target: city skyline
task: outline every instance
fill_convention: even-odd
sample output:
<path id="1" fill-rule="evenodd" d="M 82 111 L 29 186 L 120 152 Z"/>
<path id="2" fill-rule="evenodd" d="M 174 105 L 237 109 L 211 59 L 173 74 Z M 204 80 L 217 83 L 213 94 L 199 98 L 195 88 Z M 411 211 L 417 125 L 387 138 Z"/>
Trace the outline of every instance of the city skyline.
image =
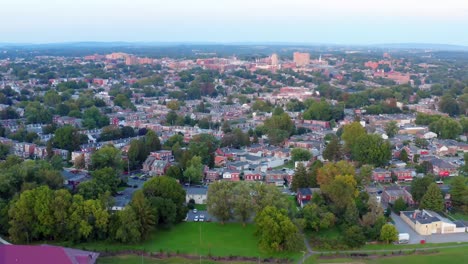
<path id="1" fill-rule="evenodd" d="M 456 0 L 438 1 L 410 1 L 396 0 L 389 2 L 378 2 L 366 0 L 349 1 L 333 0 L 324 2 L 298 0 L 284 1 L 256 1 L 252 3 L 246 0 L 232 1 L 215 1 L 211 0 L 191 1 L 179 0 L 167 2 L 142 0 L 129 1 L 119 0 L 115 1 L 103 0 L 98 2 L 87 0 L 77 2 L 68 0 L 62 1 L 47 0 L 39 2 L 28 0 L 4 2 L 0 18 L 0 42 L 21 43 L 47 43 L 89 41 L 110 42 L 115 41 L 138 42 L 203 42 L 226 43 L 238 42 L 267 43 L 315 43 L 361 45 L 387 43 L 436 43 L 468 46 L 468 34 L 463 34 L 468 26 L 468 2 Z"/>

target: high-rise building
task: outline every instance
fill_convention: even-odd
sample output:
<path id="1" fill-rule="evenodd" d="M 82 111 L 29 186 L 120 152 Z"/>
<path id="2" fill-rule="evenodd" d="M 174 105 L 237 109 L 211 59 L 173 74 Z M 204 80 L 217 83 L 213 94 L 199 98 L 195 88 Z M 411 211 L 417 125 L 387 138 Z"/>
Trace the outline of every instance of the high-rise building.
<path id="1" fill-rule="evenodd" d="M 138 57 L 130 55 L 129 54 L 126 58 L 125 64 L 128 65 L 134 65 L 138 64 L 139 60 L 138 62 Z"/>
<path id="2" fill-rule="evenodd" d="M 271 65 L 276 66 L 278 66 L 279 62 L 279 58 L 277 54 L 275 53 L 273 53 L 270 58 L 271 60 Z"/>
<path id="3" fill-rule="evenodd" d="M 293 60 L 296 64 L 296 66 L 301 67 L 309 64 L 310 62 L 310 54 L 308 53 L 294 52 L 293 56 Z"/>

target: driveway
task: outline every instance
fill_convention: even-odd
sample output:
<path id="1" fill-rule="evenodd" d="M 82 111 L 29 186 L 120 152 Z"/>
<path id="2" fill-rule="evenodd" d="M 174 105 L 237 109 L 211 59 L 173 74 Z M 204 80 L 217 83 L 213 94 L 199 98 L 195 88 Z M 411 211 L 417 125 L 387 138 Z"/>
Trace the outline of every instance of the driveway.
<path id="1" fill-rule="evenodd" d="M 218 221 L 206 211 L 198 211 L 197 213 L 193 213 L 193 210 L 190 210 L 187 214 L 187 222 L 194 222 L 195 216 L 201 217 L 200 216 L 200 215 L 204 215 L 204 221 L 209 221 L 214 222 Z"/>
<path id="2" fill-rule="evenodd" d="M 425 239 L 429 236 L 424 236 L 420 235 L 413 230 L 407 223 L 402 220 L 400 216 L 392 212 L 391 217 L 394 222 L 394 224 L 397 229 L 399 233 L 407 233 L 410 235 L 410 239 L 409 244 L 419 244 L 421 240 Z"/>

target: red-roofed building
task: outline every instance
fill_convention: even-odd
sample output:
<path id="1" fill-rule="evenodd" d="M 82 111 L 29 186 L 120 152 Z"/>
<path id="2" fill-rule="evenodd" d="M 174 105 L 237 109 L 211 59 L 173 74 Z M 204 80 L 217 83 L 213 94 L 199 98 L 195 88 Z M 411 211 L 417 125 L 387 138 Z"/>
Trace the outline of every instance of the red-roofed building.
<path id="1" fill-rule="evenodd" d="M 45 245 L 38 246 L 22 245 L 0 245 L 0 264 L 50 264 L 54 263 L 67 264 L 94 264 L 99 256 L 99 253 L 55 246 Z"/>

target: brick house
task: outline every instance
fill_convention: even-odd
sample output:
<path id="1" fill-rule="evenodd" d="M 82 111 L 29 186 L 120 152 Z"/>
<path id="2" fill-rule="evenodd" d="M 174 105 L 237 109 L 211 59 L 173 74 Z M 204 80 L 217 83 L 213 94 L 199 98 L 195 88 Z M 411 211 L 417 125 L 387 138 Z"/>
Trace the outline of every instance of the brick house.
<path id="1" fill-rule="evenodd" d="M 398 179 L 396 180 L 400 182 L 407 181 L 412 181 L 414 172 L 414 169 L 404 168 L 396 168 L 391 170 L 392 175 L 393 175 Z"/>
<path id="2" fill-rule="evenodd" d="M 381 200 L 383 204 L 393 204 L 397 199 L 401 197 L 406 203 L 410 205 L 414 204 L 414 202 L 411 194 L 405 189 L 401 187 L 397 186 L 392 186 L 384 189 L 382 193 Z"/>
<path id="3" fill-rule="evenodd" d="M 230 181 L 240 181 L 240 171 L 234 170 L 227 170 L 222 174 L 223 180 Z"/>
<path id="4" fill-rule="evenodd" d="M 391 172 L 387 170 L 381 168 L 377 168 L 373 170 L 372 175 L 372 180 L 376 182 L 391 182 L 392 180 L 391 176 Z"/>
<path id="5" fill-rule="evenodd" d="M 263 179 L 262 175 L 261 173 L 249 172 L 245 172 L 244 176 L 244 180 L 247 181 L 262 181 Z"/>
<path id="6" fill-rule="evenodd" d="M 205 175 L 205 179 L 206 181 L 213 182 L 219 180 L 221 174 L 220 171 L 216 170 L 210 170 L 206 171 Z"/>

